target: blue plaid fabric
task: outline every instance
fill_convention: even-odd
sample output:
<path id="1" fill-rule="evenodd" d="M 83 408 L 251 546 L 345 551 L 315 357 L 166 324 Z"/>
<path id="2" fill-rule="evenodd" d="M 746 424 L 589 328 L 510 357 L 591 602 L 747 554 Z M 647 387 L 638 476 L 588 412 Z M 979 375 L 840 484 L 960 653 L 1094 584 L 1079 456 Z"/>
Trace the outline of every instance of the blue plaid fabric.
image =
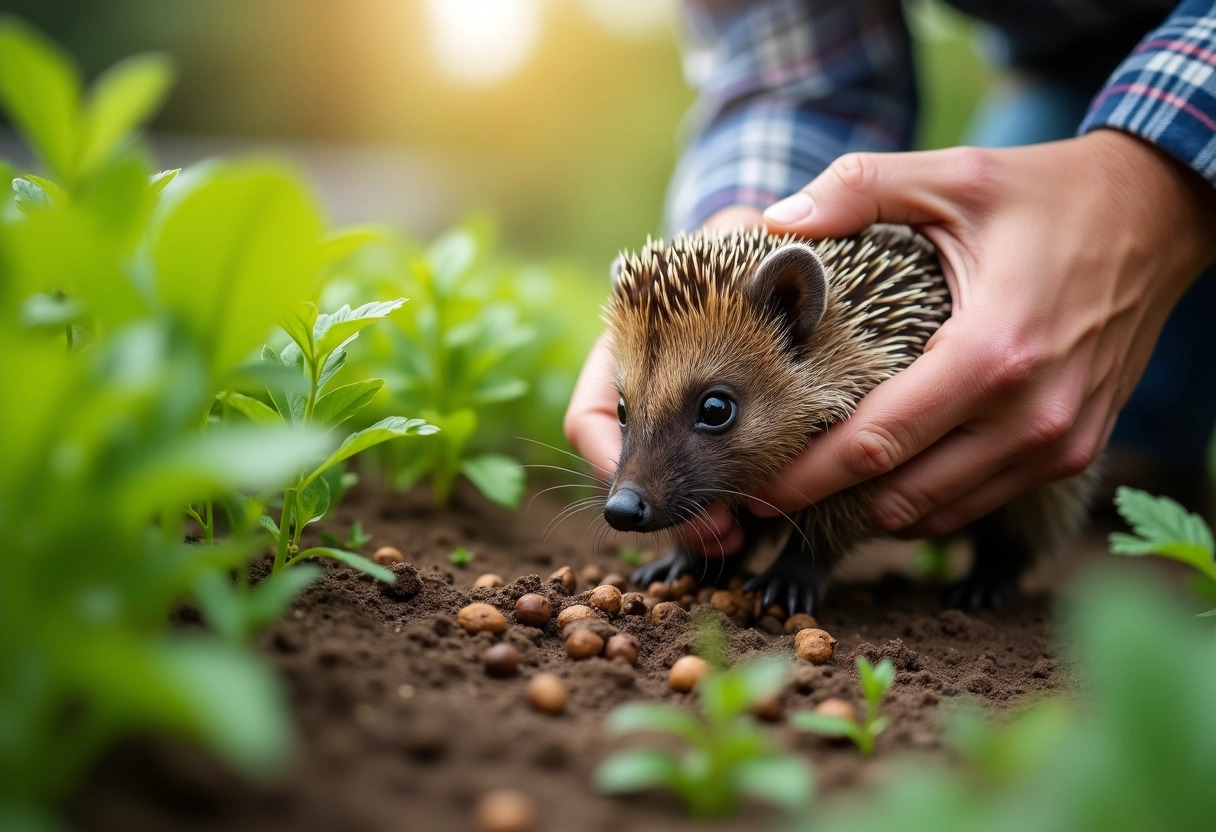
<path id="1" fill-rule="evenodd" d="M 837 157 L 847 152 L 907 150 L 911 145 L 918 111 L 909 32 L 898 0 L 684 0 L 687 24 L 686 74 L 700 93 L 689 123 L 691 138 L 675 174 L 669 196 L 668 223 L 671 231 L 694 229 L 719 209 L 732 205 L 766 206 L 804 186 Z M 1172 8 L 1161 0 L 1125 0 L 1098 4 L 1055 0 L 1028 0 L 1019 4 L 955 0 L 957 6 L 987 22 L 993 49 L 1011 68 L 1033 74 L 1067 77 L 1092 88 L 1097 97 L 1077 133 L 1109 126 L 1151 141 L 1216 184 L 1216 1 L 1187 0 Z"/>

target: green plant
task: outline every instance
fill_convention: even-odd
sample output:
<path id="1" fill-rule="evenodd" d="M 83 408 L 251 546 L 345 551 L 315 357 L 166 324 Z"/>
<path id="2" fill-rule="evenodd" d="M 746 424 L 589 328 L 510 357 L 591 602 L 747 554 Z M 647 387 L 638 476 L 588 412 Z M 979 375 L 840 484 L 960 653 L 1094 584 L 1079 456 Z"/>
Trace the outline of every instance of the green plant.
<path id="1" fill-rule="evenodd" d="M 454 566 L 461 568 L 467 567 L 471 562 L 473 558 L 473 554 L 465 547 L 459 547 L 448 555 L 449 562 Z"/>
<path id="2" fill-rule="evenodd" d="M 884 659 L 875 668 L 864 656 L 858 656 L 855 661 L 866 705 L 863 718 L 859 721 L 845 717 L 808 712 L 798 713 L 791 718 L 793 726 L 827 737 L 848 737 L 864 755 L 873 753 L 876 737 L 887 725 L 887 719 L 878 716 L 878 710 L 882 699 L 894 681 L 895 669 L 890 659 Z"/>
<path id="3" fill-rule="evenodd" d="M 365 532 L 360 521 L 355 521 L 349 529 L 345 541 L 330 532 L 321 532 L 320 539 L 328 546 L 336 548 L 343 546 L 348 549 L 357 549 L 361 548 L 371 541 L 373 536 Z"/>
<path id="4" fill-rule="evenodd" d="M 1212 531 L 1201 517 L 1186 511 L 1181 505 L 1167 497 L 1155 497 L 1137 489 L 1122 487 L 1117 491 L 1115 500 L 1119 513 L 1132 528 L 1134 533 L 1112 533 L 1109 537 L 1110 551 L 1115 554 L 1138 556 L 1153 554 L 1165 557 L 1187 564 L 1197 572 L 1191 585 L 1196 594 L 1212 603 L 1216 603 L 1216 561 Z M 1206 617 L 1216 616 L 1216 608 L 1199 615 Z"/>
<path id="5" fill-rule="evenodd" d="M 645 557 L 641 550 L 635 547 L 630 547 L 626 546 L 621 548 L 619 554 L 619 558 L 621 562 L 632 569 L 636 569 L 645 564 Z"/>
<path id="6" fill-rule="evenodd" d="M 830 832 L 881 829 L 942 832 L 1040 830 L 1044 832 L 1106 832 L 1120 830 L 1210 828 L 1212 819 L 1211 784 L 1216 777 L 1216 722 L 1210 714 L 1216 694 L 1216 642 L 1162 591 L 1146 582 L 1090 574 L 1067 609 L 1064 641 L 1078 676 L 1078 689 L 1066 699 L 1037 703 L 996 724 L 970 709 L 953 717 L 947 735 L 959 758 L 958 766 L 926 766 L 923 761 L 892 770 L 878 788 L 844 806 L 803 818 L 789 828 Z"/>
<path id="7" fill-rule="evenodd" d="M 680 708 L 649 703 L 631 703 L 618 707 L 608 716 L 607 729 L 613 735 L 646 733 L 666 735 L 682 743 L 686 749 L 680 754 L 658 747 L 633 748 L 618 752 L 603 762 L 594 776 L 597 789 L 608 794 L 625 793 L 658 787 L 667 789 L 679 796 L 690 813 L 703 817 L 720 817 L 734 812 L 743 796 L 754 797 L 790 811 L 806 806 L 813 794 L 813 775 L 800 758 L 779 753 L 751 713 L 757 705 L 780 691 L 789 672 L 785 661 L 760 660 L 730 668 L 714 663 L 725 659 L 725 638 L 719 626 L 703 617 L 695 620 L 698 651 L 712 666 L 696 688 L 702 712 L 694 715 Z"/>

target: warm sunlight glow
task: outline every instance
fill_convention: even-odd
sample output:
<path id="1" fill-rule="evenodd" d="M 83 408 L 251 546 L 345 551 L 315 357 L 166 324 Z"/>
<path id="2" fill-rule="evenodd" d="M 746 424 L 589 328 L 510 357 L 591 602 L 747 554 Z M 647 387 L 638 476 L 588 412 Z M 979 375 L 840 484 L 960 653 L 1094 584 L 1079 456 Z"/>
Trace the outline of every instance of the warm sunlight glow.
<path id="1" fill-rule="evenodd" d="M 531 53 L 539 38 L 542 15 L 542 0 L 425 0 L 436 55 L 442 69 L 454 79 L 471 84 L 489 84 L 504 79 L 521 66 Z"/>
<path id="2" fill-rule="evenodd" d="M 648 36 L 661 29 L 667 29 L 676 12 L 674 0 L 581 0 L 584 7 L 591 18 L 606 29 L 621 37 L 641 37 Z"/>

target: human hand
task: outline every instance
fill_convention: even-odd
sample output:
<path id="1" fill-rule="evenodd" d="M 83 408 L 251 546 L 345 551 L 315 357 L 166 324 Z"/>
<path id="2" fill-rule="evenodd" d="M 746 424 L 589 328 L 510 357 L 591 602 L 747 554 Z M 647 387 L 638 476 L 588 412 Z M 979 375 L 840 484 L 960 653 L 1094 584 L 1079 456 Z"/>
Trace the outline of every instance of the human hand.
<path id="1" fill-rule="evenodd" d="M 771 207 L 764 215 L 770 232 L 795 232 L 812 238 L 848 236 L 877 221 L 912 225 L 937 246 L 954 299 L 953 313 L 912 366 L 868 393 L 851 417 L 815 439 L 749 506 L 759 516 L 795 510 L 856 483 L 885 474 L 872 509 L 877 527 L 912 536 L 945 534 L 970 522 L 1038 484 L 1085 470 L 1105 447 L 1117 415 L 1142 374 L 1168 314 L 1195 275 L 1216 256 L 1216 192 L 1194 173 L 1142 140 L 1113 130 L 1100 130 L 1072 140 L 1001 150 L 963 148 L 903 154 L 855 154 L 842 157 L 803 191 Z M 711 531 L 730 537 L 734 525 L 729 520 Z"/>
<path id="2" fill-rule="evenodd" d="M 613 379 L 612 344 L 606 333 L 596 341 L 580 373 L 564 421 L 566 439 L 591 465 L 596 476 L 608 482 L 615 473 L 621 446 L 621 432 L 617 417 L 618 392 Z M 671 530 L 675 539 L 706 553 L 721 555 L 734 551 L 742 545 L 743 535 L 724 505 L 716 502 L 699 517 Z M 704 229 L 719 230 L 758 227 L 764 223 L 760 210 L 744 206 L 732 206 L 718 212 L 705 223 Z"/>

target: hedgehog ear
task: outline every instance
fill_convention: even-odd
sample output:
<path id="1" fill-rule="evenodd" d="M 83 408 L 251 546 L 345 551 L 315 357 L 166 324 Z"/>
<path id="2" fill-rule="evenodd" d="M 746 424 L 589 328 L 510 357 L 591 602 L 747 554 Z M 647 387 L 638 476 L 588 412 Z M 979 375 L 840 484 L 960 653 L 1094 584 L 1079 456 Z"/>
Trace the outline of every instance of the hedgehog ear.
<path id="1" fill-rule="evenodd" d="M 827 291 L 827 276 L 825 268 L 819 257 L 809 245 L 797 243 L 784 246 L 771 253 L 759 264 L 749 285 L 748 294 L 758 309 L 770 311 L 789 326 L 791 345 L 806 343 L 826 311 Z"/>

